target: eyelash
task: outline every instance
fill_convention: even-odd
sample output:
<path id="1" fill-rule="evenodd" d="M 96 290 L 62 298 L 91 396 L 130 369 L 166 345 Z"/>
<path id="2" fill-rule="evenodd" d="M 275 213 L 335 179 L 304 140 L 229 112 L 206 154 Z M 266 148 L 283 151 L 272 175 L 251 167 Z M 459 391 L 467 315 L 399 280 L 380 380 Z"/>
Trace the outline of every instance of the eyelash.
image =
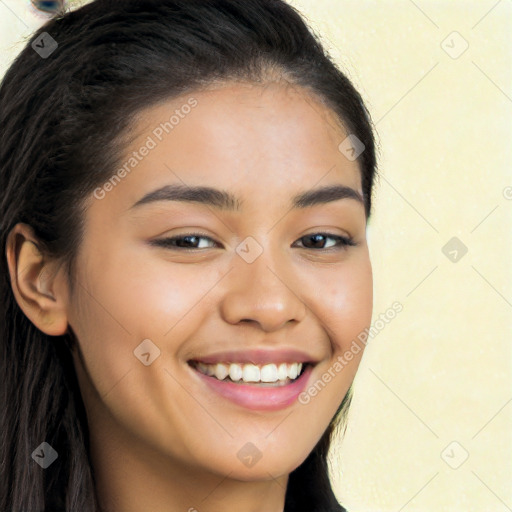
<path id="1" fill-rule="evenodd" d="M 207 249 L 209 248 L 179 247 L 173 244 L 178 240 L 182 240 L 186 238 L 192 237 L 208 239 L 216 243 L 212 238 L 198 233 L 191 233 L 179 236 L 160 239 L 152 240 L 150 244 L 178 251 L 196 250 Z M 299 240 L 309 237 L 320 235 L 324 236 L 326 238 L 334 239 L 338 241 L 338 247 L 331 247 L 324 249 L 320 248 L 319 251 L 340 250 L 344 250 L 350 246 L 357 246 L 357 244 L 352 237 L 349 237 L 322 232 L 308 234 L 302 237 Z"/>

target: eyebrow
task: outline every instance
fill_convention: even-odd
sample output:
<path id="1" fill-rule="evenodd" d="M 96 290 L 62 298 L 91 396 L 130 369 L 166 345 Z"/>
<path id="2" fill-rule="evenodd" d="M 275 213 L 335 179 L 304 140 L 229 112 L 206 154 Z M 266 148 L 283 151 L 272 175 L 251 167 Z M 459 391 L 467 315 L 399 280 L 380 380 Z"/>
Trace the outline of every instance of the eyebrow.
<path id="1" fill-rule="evenodd" d="M 190 186 L 178 184 L 167 185 L 148 193 L 131 206 L 130 209 L 158 201 L 174 201 L 198 203 L 211 206 L 219 210 L 228 211 L 240 211 L 243 203 L 240 199 L 233 195 L 229 191 L 203 186 Z M 358 191 L 350 187 L 342 185 L 333 185 L 305 191 L 298 194 L 291 199 L 291 209 L 302 209 L 343 199 L 352 199 L 364 205 L 364 199 Z"/>

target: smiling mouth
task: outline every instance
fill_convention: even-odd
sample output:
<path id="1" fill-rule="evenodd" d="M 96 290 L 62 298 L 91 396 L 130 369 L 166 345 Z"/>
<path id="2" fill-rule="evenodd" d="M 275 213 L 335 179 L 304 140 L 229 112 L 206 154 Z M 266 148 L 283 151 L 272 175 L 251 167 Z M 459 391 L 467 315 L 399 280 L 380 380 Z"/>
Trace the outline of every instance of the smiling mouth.
<path id="1" fill-rule="evenodd" d="M 297 380 L 304 372 L 308 366 L 313 366 L 313 364 L 308 362 L 304 363 L 273 363 L 261 365 L 257 365 L 250 363 L 233 363 L 229 362 L 212 364 L 206 364 L 200 361 L 195 360 L 191 360 L 187 362 L 194 370 L 202 374 L 220 381 L 233 383 L 241 385 L 252 385 L 260 387 L 275 387 L 286 386 Z"/>

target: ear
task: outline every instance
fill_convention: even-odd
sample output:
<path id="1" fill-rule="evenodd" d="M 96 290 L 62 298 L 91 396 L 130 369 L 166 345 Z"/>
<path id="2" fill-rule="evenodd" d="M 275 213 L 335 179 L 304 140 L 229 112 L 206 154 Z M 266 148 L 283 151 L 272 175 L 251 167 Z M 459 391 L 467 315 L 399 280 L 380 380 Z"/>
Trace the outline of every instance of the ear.
<path id="1" fill-rule="evenodd" d="M 23 223 L 18 223 L 12 229 L 7 237 L 6 254 L 11 284 L 16 301 L 30 321 L 40 330 L 48 335 L 57 336 L 65 334 L 68 326 L 67 317 L 67 307 L 68 302 L 67 287 L 67 281 L 63 271 L 63 265 L 56 261 L 47 261 L 39 246 L 39 242 L 30 226 Z"/>

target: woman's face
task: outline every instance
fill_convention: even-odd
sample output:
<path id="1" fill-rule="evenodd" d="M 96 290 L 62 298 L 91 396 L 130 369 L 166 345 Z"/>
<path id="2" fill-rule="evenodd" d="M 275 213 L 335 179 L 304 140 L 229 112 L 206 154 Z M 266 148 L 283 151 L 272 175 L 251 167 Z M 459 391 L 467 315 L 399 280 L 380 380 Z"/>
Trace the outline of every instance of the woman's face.
<path id="1" fill-rule="evenodd" d="M 372 274 L 365 234 L 366 224 L 359 165 L 337 148 L 349 135 L 337 123 L 333 113 L 302 90 L 277 84 L 267 86 L 230 83 L 222 87 L 186 95 L 144 111 L 136 121 L 130 146 L 115 178 L 93 192 L 86 215 L 84 239 L 79 251 L 76 291 L 69 304 L 69 322 L 78 340 L 81 354 L 74 353 L 80 385 L 87 410 L 93 445 L 107 447 L 112 439 L 124 439 L 123 449 L 155 462 L 221 474 L 241 480 L 267 479 L 292 472 L 307 456 L 326 429 L 353 380 L 363 350 L 339 363 L 355 338 L 370 325 L 372 304 Z M 302 362 L 307 371 L 290 385 L 226 383 L 192 368 L 191 361 L 227 363 L 223 366 L 205 366 L 201 370 L 241 372 L 247 378 L 272 380 L 294 370 L 293 362 Z M 169 189 L 141 203 L 141 199 L 164 186 Z M 337 192 L 313 194 L 327 187 L 342 187 Z M 209 193 L 195 191 L 195 187 L 208 187 Z M 296 206 L 295 197 L 309 194 Z M 356 245 L 342 245 L 348 237 Z"/>

